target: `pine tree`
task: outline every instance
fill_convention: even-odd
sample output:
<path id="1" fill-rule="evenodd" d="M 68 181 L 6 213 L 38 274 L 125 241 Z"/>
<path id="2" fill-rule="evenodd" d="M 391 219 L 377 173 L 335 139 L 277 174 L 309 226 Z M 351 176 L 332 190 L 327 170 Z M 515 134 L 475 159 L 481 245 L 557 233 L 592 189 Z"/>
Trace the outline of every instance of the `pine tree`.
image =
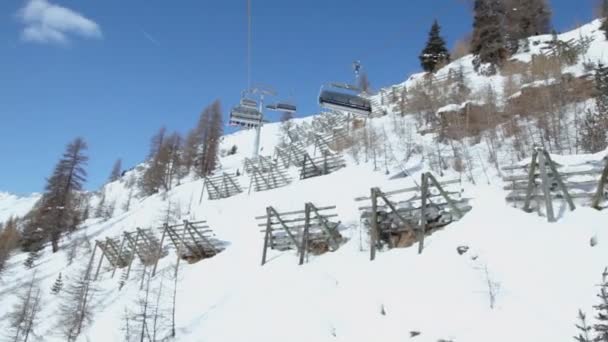
<path id="1" fill-rule="evenodd" d="M 25 290 L 17 295 L 18 299 L 17 303 L 14 306 L 12 311 L 8 313 L 9 329 L 12 333 L 11 340 L 27 342 L 30 336 L 36 337 L 35 332 L 39 317 L 38 316 L 41 310 L 41 293 L 36 276 L 35 271 L 31 279 L 26 285 Z"/>
<path id="2" fill-rule="evenodd" d="M 508 45 L 511 53 L 516 53 L 518 49 L 520 41 L 531 36 L 550 33 L 551 27 L 551 10 L 546 0 L 505 0 L 506 14 L 506 28 L 508 39 Z"/>
<path id="3" fill-rule="evenodd" d="M 28 253 L 28 256 L 24 262 L 24 266 L 29 269 L 33 268 L 35 263 L 40 257 L 40 252 L 36 250 L 33 250 Z"/>
<path id="4" fill-rule="evenodd" d="M 581 144 L 584 149 L 591 153 L 599 152 L 608 147 L 607 135 L 608 125 L 608 67 L 604 66 L 603 64 L 599 63 L 596 69 L 595 80 L 595 85 L 596 89 L 595 98 L 596 108 L 588 111 L 583 121 L 581 129 Z"/>
<path id="5" fill-rule="evenodd" d="M 63 285 L 62 275 L 63 274 L 59 273 L 58 277 L 53 285 L 51 289 L 51 293 L 55 295 L 60 294 L 58 293 L 62 291 Z"/>
<path id="6" fill-rule="evenodd" d="M 423 70 L 433 73 L 442 65 L 449 63 L 450 59 L 448 48 L 447 50 L 445 40 L 441 37 L 440 32 L 441 28 L 437 20 L 435 20 L 429 33 L 429 37 L 427 41 L 426 46 L 419 57 Z"/>
<path id="7" fill-rule="evenodd" d="M 595 81 L 596 92 L 595 97 L 596 107 L 598 111 L 607 122 L 607 129 L 608 127 L 608 67 L 600 62 L 596 68 Z"/>
<path id="8" fill-rule="evenodd" d="M 593 342 L 593 341 L 590 336 L 590 335 L 592 328 L 593 327 L 589 326 L 586 320 L 586 316 L 580 309 L 579 311 L 578 318 L 580 323 L 576 324 L 576 328 L 580 331 L 579 335 L 574 337 L 574 339 L 578 342 Z"/>
<path id="9" fill-rule="evenodd" d="M 45 192 L 41 200 L 41 215 L 42 227 L 52 243 L 52 248 L 54 253 L 59 250 L 59 240 L 63 232 L 75 229 L 76 217 L 80 217 L 76 210 L 78 203 L 75 199 L 77 193 L 83 189 L 83 184 L 86 180 L 86 172 L 84 168 L 88 161 L 88 157 L 83 153 L 87 148 L 86 142 L 81 138 L 77 138 L 67 146 L 66 151 L 56 166 L 51 177 L 47 181 Z"/>
<path id="10" fill-rule="evenodd" d="M 113 182 L 118 180 L 121 178 L 122 172 L 122 161 L 120 158 L 116 160 L 114 164 L 110 175 L 108 180 L 110 181 L 108 182 Z"/>
<path id="11" fill-rule="evenodd" d="M 75 341 L 82 331 L 83 328 L 92 321 L 93 309 L 92 300 L 96 290 L 90 276 L 91 274 L 91 265 L 85 266 L 64 291 L 63 301 L 60 305 L 58 327 L 61 331 L 68 342 Z"/>
<path id="12" fill-rule="evenodd" d="M 593 342 L 608 342 L 608 268 L 606 268 L 602 275 L 602 282 L 600 285 L 600 293 L 597 295 L 600 300 L 600 304 L 593 307 L 597 312 L 596 318 L 597 322 L 593 327 L 593 329 L 596 335 Z"/>
<path id="13" fill-rule="evenodd" d="M 481 65 L 486 63 L 490 64 L 490 68 L 483 73 L 492 74 L 496 72 L 496 66 L 502 65 L 507 56 L 507 51 L 505 39 L 505 29 L 504 25 L 505 19 L 505 10 L 502 0 L 475 0 L 474 5 L 474 12 L 473 37 L 471 45 L 471 51 L 476 57 L 474 61 L 475 68 L 478 72 Z"/>

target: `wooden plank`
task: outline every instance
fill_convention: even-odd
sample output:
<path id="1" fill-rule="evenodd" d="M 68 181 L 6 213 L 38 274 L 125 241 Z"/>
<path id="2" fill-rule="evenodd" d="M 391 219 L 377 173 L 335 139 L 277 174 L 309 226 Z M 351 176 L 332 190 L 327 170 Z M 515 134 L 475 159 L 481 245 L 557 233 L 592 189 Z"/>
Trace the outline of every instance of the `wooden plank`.
<path id="1" fill-rule="evenodd" d="M 546 161 L 550 162 L 548 164 L 550 168 L 553 172 L 554 173 L 554 177 L 556 180 L 561 190 L 563 195 L 567 202 L 569 206 L 571 211 L 575 210 L 576 208 L 570 195 L 567 189 L 562 180 L 562 178 L 556 169 L 550 156 L 547 151 L 542 151 L 545 155 L 545 161 Z"/>
<path id="2" fill-rule="evenodd" d="M 546 209 L 547 218 L 549 222 L 555 222 L 555 218 L 554 213 L 552 200 L 548 182 L 545 157 L 544 153 L 539 153 L 539 159 L 541 179 Z M 527 203 L 529 209 L 529 201 L 525 202 Z"/>
<path id="3" fill-rule="evenodd" d="M 426 225 L 427 225 L 425 212 L 428 188 L 428 179 L 429 174 L 424 172 L 421 176 L 421 194 L 422 200 L 421 200 L 420 229 L 418 233 L 419 235 L 418 239 L 419 243 L 418 253 L 420 254 L 423 252 L 424 244 L 424 238 L 426 234 Z"/>
<path id="4" fill-rule="evenodd" d="M 388 197 L 399 194 L 420 190 L 420 186 L 416 186 L 414 187 L 408 188 L 386 192 L 383 192 L 384 196 Z M 455 184 L 459 184 L 462 182 L 459 180 L 453 180 L 449 181 L 439 182 L 440 186 L 445 186 Z M 369 200 L 372 198 L 370 197 L 358 197 L 354 199 L 357 202 Z"/>
<path id="5" fill-rule="evenodd" d="M 379 235 L 377 217 L 377 197 L 380 190 L 377 188 L 373 188 L 371 189 L 372 211 L 372 216 L 370 240 L 370 260 L 374 261 L 376 252 L 376 245 Z"/>
<path id="6" fill-rule="evenodd" d="M 305 214 L 305 210 L 298 210 L 296 211 L 292 211 L 288 212 L 278 213 L 279 215 L 284 216 L 299 214 Z M 335 209 L 338 207 L 336 206 L 329 206 L 325 207 L 320 207 L 316 209 L 319 211 L 323 211 Z M 267 215 L 263 216 L 260 216 L 254 218 L 257 220 L 266 219 L 267 217 Z"/>
<path id="7" fill-rule="evenodd" d="M 303 222 L 307 219 L 304 217 L 299 217 L 301 218 L 291 219 L 284 219 L 283 218 L 282 223 L 291 223 Z M 328 215 L 323 215 L 324 217 L 329 218 L 333 218 L 339 216 L 336 214 L 330 214 Z M 276 221 L 272 221 L 272 224 L 275 225 L 280 225 L 281 223 L 282 222 Z M 265 226 L 265 224 L 263 223 L 259 223 L 258 226 L 261 227 Z"/>
<path id="8" fill-rule="evenodd" d="M 600 204 L 604 195 L 605 190 L 608 183 L 608 158 L 606 158 L 606 165 L 598 183 L 598 186 L 596 191 L 593 197 L 592 206 L 594 208 L 598 210 L 600 210 L 601 209 Z"/>

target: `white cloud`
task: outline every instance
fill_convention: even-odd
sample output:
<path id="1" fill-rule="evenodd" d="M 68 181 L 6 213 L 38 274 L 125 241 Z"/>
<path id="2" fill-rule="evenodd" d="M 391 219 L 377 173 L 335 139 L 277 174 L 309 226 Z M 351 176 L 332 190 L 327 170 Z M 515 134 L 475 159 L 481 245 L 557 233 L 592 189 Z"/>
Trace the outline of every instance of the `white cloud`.
<path id="1" fill-rule="evenodd" d="M 101 38 L 102 34 L 101 30 L 95 22 L 68 8 L 53 4 L 45 0 L 28 0 L 25 6 L 16 14 L 24 26 L 21 35 L 22 39 L 29 42 L 46 43 L 65 44 L 70 41 L 71 36 L 80 36 L 84 38 Z"/>

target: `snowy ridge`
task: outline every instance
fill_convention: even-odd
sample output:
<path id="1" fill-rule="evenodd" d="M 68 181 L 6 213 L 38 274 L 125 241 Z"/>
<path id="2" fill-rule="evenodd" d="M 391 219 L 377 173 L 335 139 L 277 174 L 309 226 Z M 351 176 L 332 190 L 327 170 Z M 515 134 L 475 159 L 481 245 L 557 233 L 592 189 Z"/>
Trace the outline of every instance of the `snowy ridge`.
<path id="1" fill-rule="evenodd" d="M 18 196 L 10 193 L 0 192 L 0 222 L 4 222 L 11 217 L 21 217 L 26 214 L 32 209 L 36 202 L 40 198 L 40 194 L 32 194 L 28 196 Z"/>

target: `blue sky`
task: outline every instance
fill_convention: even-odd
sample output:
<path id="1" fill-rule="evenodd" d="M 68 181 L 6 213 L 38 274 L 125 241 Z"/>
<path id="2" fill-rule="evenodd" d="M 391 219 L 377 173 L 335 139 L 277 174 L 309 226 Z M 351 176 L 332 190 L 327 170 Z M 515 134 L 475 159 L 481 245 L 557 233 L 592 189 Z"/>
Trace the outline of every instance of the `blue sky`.
<path id="1" fill-rule="evenodd" d="M 89 181 L 86 188 L 95 189 L 105 182 L 115 159 L 122 158 L 125 168 L 141 162 L 147 153 L 150 136 L 164 124 L 170 130 L 185 132 L 195 124 L 202 109 L 216 98 L 221 99 L 225 113 L 238 100 L 240 92 L 246 85 L 246 0 L 203 1 L 199 0 L 162 1 L 158 0 L 2 0 L 0 6 L 0 190 L 21 193 L 41 191 L 47 177 L 69 141 L 78 136 L 84 137 L 90 145 Z M 470 30 L 472 18 L 463 0 L 382 0 L 368 1 L 346 0 L 253 0 L 253 82 L 273 85 L 283 98 L 291 99 L 299 105 L 301 116 L 317 111 L 316 99 L 321 83 L 332 81 L 352 81 L 351 61 L 357 59 L 362 61 L 374 88 L 402 82 L 408 75 L 419 70 L 417 57 L 424 44 L 428 30 L 434 18 L 438 18 L 450 45 Z M 595 0 L 552 0 L 555 27 L 561 31 L 590 20 Z"/>

